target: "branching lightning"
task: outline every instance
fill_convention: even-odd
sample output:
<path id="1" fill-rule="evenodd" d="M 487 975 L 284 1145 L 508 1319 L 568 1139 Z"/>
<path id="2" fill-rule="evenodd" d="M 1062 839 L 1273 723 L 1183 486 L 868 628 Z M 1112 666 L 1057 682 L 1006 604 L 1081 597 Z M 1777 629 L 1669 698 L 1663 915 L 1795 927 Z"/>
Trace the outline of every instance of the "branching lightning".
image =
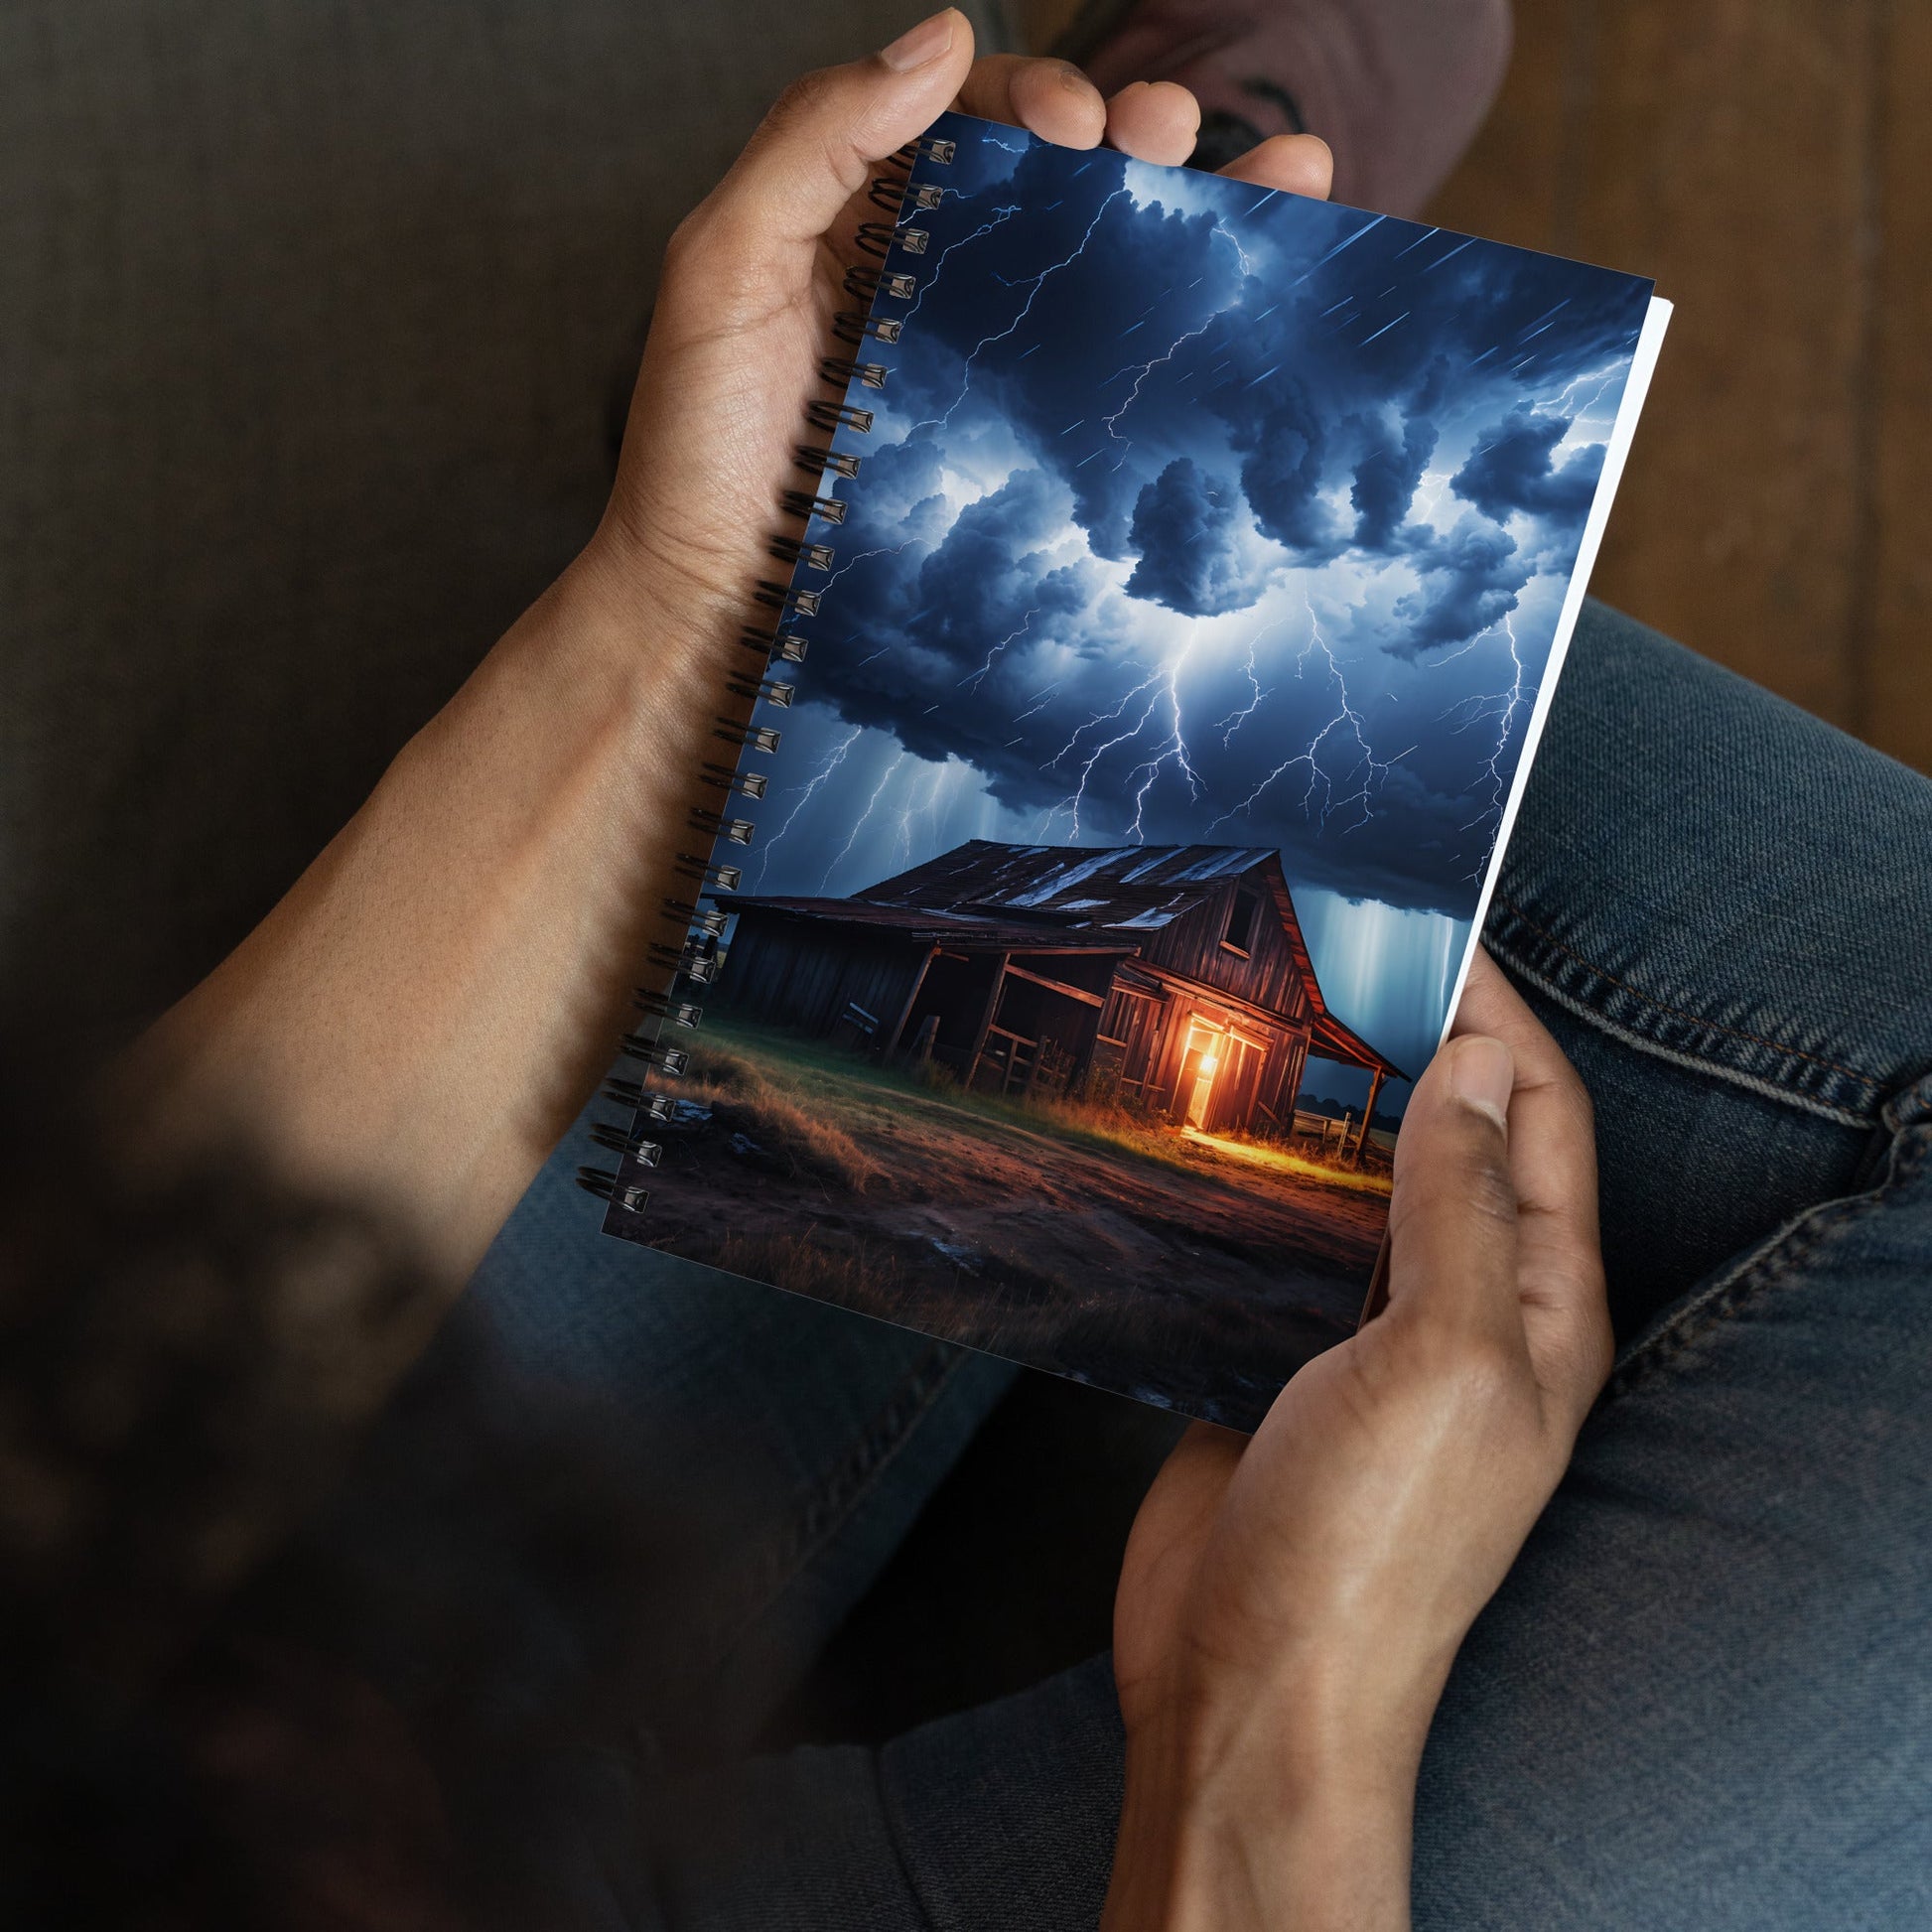
<path id="1" fill-rule="evenodd" d="M 923 277 L 911 306 L 905 313 L 904 321 L 908 323 L 915 317 L 927 294 L 938 279 L 948 258 L 958 249 L 994 230 L 1021 210 L 1021 204 L 997 207 L 992 217 L 968 234 L 948 244 L 935 258 L 930 272 Z"/>
<path id="2" fill-rule="evenodd" d="M 957 682 L 962 686 L 970 685 L 975 691 L 990 672 L 996 657 L 1008 646 L 1027 633 L 1038 612 L 1038 606 L 1029 610 L 1021 625 L 991 646 L 981 666 Z"/>
<path id="3" fill-rule="evenodd" d="M 855 727 L 831 752 L 823 765 L 800 789 L 796 802 L 778 830 L 764 846 L 755 884 L 761 886 L 772 855 L 812 798 L 838 768 L 863 733 L 863 727 Z"/>
<path id="4" fill-rule="evenodd" d="M 1149 581 L 1126 596 L 1128 558 L 1117 540 L 1105 559 L 1089 544 L 1088 618 L 1095 619 L 1104 595 L 1125 595 L 1119 620 L 1110 605 L 1086 632 L 1053 617 L 1038 639 L 1031 633 L 1042 611 L 1058 609 L 1035 563 L 1032 582 L 1007 603 L 1002 616 L 1025 613 L 1003 636 L 984 642 L 978 666 L 966 656 L 975 632 L 951 640 L 968 669 L 942 699 L 933 687 L 900 698 L 906 745 L 863 755 L 851 780 L 835 777 L 866 728 L 844 728 L 800 788 L 782 798 L 783 819 L 765 847 L 757 874 L 761 889 L 774 851 L 789 837 L 795 860 L 828 849 L 839 817 L 860 806 L 820 882 L 821 893 L 850 886 L 857 867 L 914 864 L 959 827 L 988 833 L 1035 823 L 1035 835 L 1079 841 L 1118 836 L 1123 843 L 1176 835 L 1171 825 L 1195 838 L 1316 840 L 1360 834 L 1349 849 L 1359 854 L 1386 818 L 1440 810 L 1444 827 L 1473 811 L 1457 847 L 1496 823 L 1507 806 L 1515 753 L 1534 702 L 1540 633 L 1534 604 L 1521 641 L 1509 610 L 1473 635 L 1461 634 L 1498 601 L 1488 587 L 1500 574 L 1486 550 L 1435 525 L 1473 520 L 1453 503 L 1458 468 L 1484 453 L 1467 450 L 1478 404 L 1508 390 L 1506 406 L 1533 392 L 1534 407 L 1561 410 L 1575 424 L 1600 425 L 1605 399 L 1626 368 L 1626 358 L 1601 363 L 1602 346 L 1587 351 L 1596 362 L 1554 394 L 1575 321 L 1560 303 L 1466 365 L 1478 373 L 1461 384 L 1476 401 L 1421 402 L 1415 386 L 1390 393 L 1405 410 L 1430 417 L 1427 446 L 1405 445 L 1418 470 L 1395 529 L 1372 538 L 1357 527 L 1352 558 L 1345 536 L 1330 547 L 1283 545 L 1254 588 L 1246 616 L 1219 610 L 1212 619 L 1187 621 L 1186 606 L 1200 600 L 1160 585 L 1152 561 L 1144 559 Z M 1116 202 L 1135 193 L 1125 185 L 1107 193 L 1105 176 L 1069 193 L 1064 224 L 1048 239 L 1028 220 L 1017 235 L 988 242 L 962 276 L 985 274 L 980 306 L 964 312 L 966 327 L 982 326 L 1007 307 L 1011 319 L 985 333 L 963 352 L 945 345 L 918 372 L 917 404 L 928 407 L 954 371 L 957 391 L 938 416 L 912 424 L 903 437 L 930 436 L 946 463 L 954 463 L 953 439 L 944 435 L 964 406 L 974 427 L 992 393 L 1032 383 L 1013 415 L 1012 433 L 1045 472 L 1068 482 L 1076 504 L 1072 529 L 1090 514 L 1089 494 L 1118 524 L 1129 488 L 1086 467 L 1104 456 L 1117 472 L 1134 463 L 1143 469 L 1166 436 L 1182 450 L 1244 450 L 1245 410 L 1271 407 L 1269 389 L 1299 364 L 1295 343 L 1263 328 L 1279 307 L 1307 305 L 1296 326 L 1312 358 L 1378 346 L 1377 364 L 1395 372 L 1428 366 L 1434 395 L 1451 380 L 1435 376 L 1471 351 L 1436 312 L 1456 295 L 1455 280 L 1477 283 L 1466 263 L 1456 279 L 1434 274 L 1474 244 L 1436 229 L 1422 230 L 1403 247 L 1395 230 L 1356 250 L 1384 217 L 1349 215 L 1347 233 L 1328 228 L 1311 261 L 1271 296 L 1252 279 L 1273 243 L 1260 237 L 1253 261 L 1234 230 L 1218 220 L 1212 228 L 1232 249 L 1244 282 L 1235 298 L 1216 295 L 1234 282 L 1227 257 L 1215 263 L 1209 238 L 1193 235 L 1202 272 L 1192 280 L 1119 282 L 1111 244 L 1124 224 L 1115 211 L 1107 238 L 1098 235 Z M 986 568 L 967 552 L 950 577 L 938 564 L 882 569 L 867 586 L 890 577 L 899 590 L 883 608 L 897 637 L 919 629 L 929 611 L 969 609 L 977 594 L 970 575 Z M 957 252 L 980 243 L 1023 211 L 1019 204 L 993 206 L 1000 188 L 958 212 L 975 226 L 941 247 L 926 267 L 905 319 L 920 317 L 924 300 Z M 1374 627 L 1404 624 L 1412 596 L 1455 623 L 1446 654 L 1411 651 L 1398 638 L 1381 654 L 1372 647 Z M 869 559 L 894 557 L 923 541 L 935 551 L 944 540 L 936 518 L 927 535 L 837 557 L 827 588 Z M 995 463 L 1009 463 L 1003 444 L 967 441 L 952 472 L 983 483 Z M 1198 303 L 1219 305 L 1154 352 L 1150 318 L 1156 313 L 1181 321 Z M 1018 513 L 999 525 L 1003 540 L 1058 555 Z M 1342 279 L 1362 288 L 1325 305 L 1318 273 L 1352 248 L 1325 295 Z M 1032 344 L 1019 342 L 1046 284 L 1062 278 Z M 1501 655 L 1487 654 L 1453 678 L 1435 675 L 1439 667 L 1503 644 L 1511 674 L 1504 680 Z M 1064 345 L 1067 333 L 1084 327 L 1094 329 L 1093 359 L 1084 365 Z M 859 671 L 891 647 L 868 648 L 880 632 L 871 626 L 851 639 Z M 1339 505 L 1347 477 L 1330 462 L 1320 478 L 1326 500 Z M 1397 733 L 1429 740 L 1426 759 L 1415 745 L 1390 757 L 1377 751 Z M 1482 598 L 1474 608 L 1439 595 L 1438 572 L 1454 574 L 1457 599 Z M 1243 528 L 1234 561 L 1251 567 L 1259 535 Z M 1182 420 L 1183 399 L 1202 392 L 1214 400 L 1201 417 Z M 1475 682 L 1487 687 L 1455 701 L 1422 732 L 1421 719 Z M 862 802 L 859 774 L 875 755 L 882 760 Z M 1035 271 L 1016 272 L 1055 245 L 1067 250 Z M 1039 514 L 1040 530 L 1056 544 L 1054 516 L 1050 503 Z M 1064 240 L 1083 204 L 1091 214 L 1069 246 Z M 1138 333 L 1132 360 L 1104 374 Z M 1368 283 L 1389 272 L 1391 285 L 1370 299 Z M 1221 811 L 1221 801 L 1252 780 L 1248 793 Z M 878 698 L 873 683 L 859 678 L 848 687 Z M 1325 621 L 1312 603 L 1313 588 L 1323 588 Z M 1406 567 L 1418 573 L 1415 591 L 1396 573 Z M 1044 715 L 1037 733 L 1021 733 L 1021 724 Z M 899 614 L 918 601 L 929 607 L 906 620 Z M 1249 736 L 1240 754 L 1232 754 L 1233 740 L 1245 730 Z M 1292 610 L 1298 577 L 1305 611 Z M 1322 334 L 1337 334 L 1340 346 L 1325 348 Z M 1123 315 L 1128 319 L 1115 341 L 1105 341 Z M 906 524 L 872 524 L 865 536 Z M 1241 296 L 1250 295 L 1261 313 L 1249 315 Z M 1136 430 L 1122 428 L 1145 402 Z M 950 296 L 964 298 L 963 281 L 956 277 Z M 1170 604 L 1165 614 L 1142 609 L 1148 603 Z M 1439 617 L 1421 635 L 1448 628 Z M 1510 517 L 1484 510 L 1504 530 Z M 1047 669 L 1060 673 L 1049 682 L 1034 682 Z M 996 353 L 982 375 L 979 366 L 989 348 Z M 890 412 L 885 420 L 896 435 L 900 420 Z M 933 319 L 954 303 L 939 297 Z M 1089 256 L 1079 275 L 1061 275 Z M 1133 302 L 1154 303 L 1136 317 Z M 1204 343 L 1222 325 L 1212 351 Z M 1021 654 L 1001 670 L 1016 645 Z"/>
<path id="5" fill-rule="evenodd" d="M 1132 727 L 1093 747 L 1081 768 L 1074 791 L 1046 812 L 1041 825 L 1048 824 L 1063 811 L 1069 812 L 1073 838 L 1079 838 L 1079 814 L 1088 780 L 1102 757 L 1117 746 L 1134 740 L 1149 721 L 1160 699 L 1157 692 Z M 1150 691 L 1163 674 L 1158 668 L 1125 694 L 1111 712 L 1096 713 L 1076 729 L 1057 753 L 1040 767 L 1044 771 L 1053 771 L 1074 753 L 1085 733 L 1098 726 L 1119 722 L 1129 705 L 1137 698 Z"/>
<path id="6" fill-rule="evenodd" d="M 1204 787 L 1189 758 L 1183 732 L 1178 679 L 1193 645 L 1191 636 L 1188 644 L 1163 671 L 1164 694 L 1169 705 L 1169 736 L 1157 747 L 1155 756 L 1130 771 L 1127 782 L 1134 784 L 1135 812 L 1129 827 L 1129 837 L 1137 844 L 1144 840 L 1144 812 L 1149 794 L 1163 767 L 1172 761 L 1188 783 L 1191 798 L 1198 802 Z"/>
<path id="7" fill-rule="evenodd" d="M 1171 766 L 1187 782 L 1191 796 L 1198 801 L 1204 789 L 1186 746 L 1179 681 L 1194 647 L 1199 626 L 1190 626 L 1186 642 L 1173 657 L 1147 674 L 1111 711 L 1095 714 L 1078 727 L 1041 770 L 1053 771 L 1078 751 L 1085 753 L 1073 790 L 1042 815 L 1041 828 L 1065 812 L 1073 839 L 1080 838 L 1080 815 L 1090 778 L 1107 754 L 1122 746 L 1140 743 L 1145 732 L 1164 713 L 1165 735 L 1155 743 L 1151 756 L 1132 766 L 1125 778 L 1136 805 L 1127 833 L 1136 844 L 1143 840 L 1146 802 L 1162 770 Z M 1145 697 L 1147 701 L 1131 726 L 1082 747 L 1080 741 L 1095 728 L 1122 722 L 1135 700 Z"/>
<path id="8" fill-rule="evenodd" d="M 1226 226 L 1218 222 L 1211 232 L 1214 237 L 1227 240 L 1234 248 L 1243 276 L 1252 276 L 1254 271 L 1251 260 L 1242 246 L 1237 236 Z"/>
<path id="9" fill-rule="evenodd" d="M 916 847 L 913 835 L 913 821 L 922 815 L 930 817 L 935 809 L 940 789 L 947 774 L 948 765 L 941 763 L 931 765 L 923 797 L 905 807 L 901 812 L 894 847 L 896 857 L 901 865 L 911 865 Z"/>
<path id="10" fill-rule="evenodd" d="M 1117 409 L 1102 419 L 1108 437 L 1122 448 L 1114 467 L 1116 471 L 1124 465 L 1132 448 L 1132 441 L 1119 435 L 1115 426 L 1139 398 L 1145 381 L 1155 368 L 1172 362 L 1174 356 L 1185 344 L 1199 338 L 1221 318 L 1223 311 L 1215 311 L 1199 326 L 1176 339 L 1165 351 L 1140 365 L 1129 392 Z"/>
<path id="11" fill-rule="evenodd" d="M 966 355 L 959 393 L 941 416 L 914 424 L 913 430 L 950 425 L 952 416 L 970 391 L 973 366 L 982 350 L 995 343 L 1012 338 L 1030 313 L 1040 290 L 1047 280 L 1079 259 L 1111 205 L 1131 192 L 1123 186 L 1105 198 L 1078 242 L 1068 254 L 1030 277 L 1031 287 L 1022 307 L 1006 327 L 981 339 Z"/>
<path id="12" fill-rule="evenodd" d="M 842 563 L 827 577 L 822 590 L 827 591 L 844 575 L 859 563 L 883 555 L 897 556 L 920 538 L 915 536 L 907 539 L 896 546 L 884 546 L 855 554 Z"/>
<path id="13" fill-rule="evenodd" d="M 1306 816 L 1313 813 L 1317 788 L 1321 795 L 1318 823 L 1324 829 L 1335 812 L 1352 807 L 1360 814 L 1345 830 L 1355 830 L 1372 819 L 1372 796 L 1389 770 L 1416 747 L 1386 759 L 1377 759 L 1368 741 L 1366 722 L 1351 700 L 1343 670 L 1323 634 L 1305 578 L 1303 588 L 1310 630 L 1296 661 L 1303 672 L 1318 652 L 1335 695 L 1335 710 L 1304 748 L 1278 764 L 1242 800 L 1207 826 L 1210 833 L 1229 819 L 1251 811 L 1265 793 L 1292 770 L 1306 766 L 1307 780 L 1299 803 Z M 1337 780 L 1322 766 L 1322 748 L 1332 739 L 1344 747 L 1351 741 L 1355 752 L 1343 778 L 1361 778 L 1353 790 L 1337 797 Z"/>
<path id="14" fill-rule="evenodd" d="M 1482 766 L 1478 783 L 1487 782 L 1488 799 L 1476 816 L 1457 829 L 1467 832 L 1502 814 L 1510 781 L 1501 764 L 1513 735 L 1520 712 L 1529 699 L 1528 674 L 1513 625 L 1513 612 L 1506 612 L 1499 622 L 1507 642 L 1512 670 L 1511 682 L 1503 691 L 1473 694 L 1448 707 L 1437 722 L 1452 722 L 1455 733 L 1465 732 L 1487 718 L 1495 721 L 1496 740 Z M 1481 860 L 1469 878 L 1480 878 Z"/>
<path id="15" fill-rule="evenodd" d="M 831 861 L 820 884 L 819 890 L 822 895 L 829 890 L 831 879 L 853 850 L 861 831 L 878 805 L 892 779 L 908 755 L 901 749 L 886 765 L 864 809 L 852 825 L 845 844 Z"/>
<path id="16" fill-rule="evenodd" d="M 1572 379 L 1559 394 L 1556 401 L 1558 407 L 1572 409 L 1572 425 L 1587 421 L 1612 381 L 1620 380 L 1626 371 L 1626 362 L 1618 361 L 1603 368 L 1587 371 Z M 1574 391 L 1592 381 L 1595 385 L 1587 401 L 1579 407 L 1573 406 L 1570 400 Z"/>
<path id="17" fill-rule="evenodd" d="M 1258 678 L 1257 650 L 1262 639 L 1288 620 L 1282 619 L 1265 626 L 1249 640 L 1243 673 L 1250 687 L 1250 697 L 1248 703 L 1214 722 L 1215 728 L 1223 728 L 1222 749 L 1229 749 L 1233 737 L 1243 724 L 1253 716 L 1270 693 L 1262 690 Z"/>

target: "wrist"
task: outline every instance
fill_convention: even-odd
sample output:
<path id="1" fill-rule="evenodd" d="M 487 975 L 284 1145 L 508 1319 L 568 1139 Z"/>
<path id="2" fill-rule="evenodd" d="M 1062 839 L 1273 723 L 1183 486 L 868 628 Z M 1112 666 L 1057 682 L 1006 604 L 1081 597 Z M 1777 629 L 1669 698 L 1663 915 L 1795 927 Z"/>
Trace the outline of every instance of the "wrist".
<path id="1" fill-rule="evenodd" d="M 630 726 L 634 738 L 668 741 L 689 724 L 686 714 L 720 707 L 722 678 L 748 655 L 735 641 L 745 626 L 756 584 L 749 581 L 730 592 L 603 528 L 507 631 L 483 665 L 484 672 L 529 680 L 533 695 Z M 679 749 L 689 754 L 688 736 Z"/>
<path id="2" fill-rule="evenodd" d="M 1408 1878 L 1415 1780 L 1428 1720 L 1376 1712 L 1366 1702 L 1311 1685 L 1266 1698 L 1163 1705 L 1129 1725 L 1125 1805 L 1104 1932 L 1239 1932 L 1291 1926 L 1298 1932 L 1395 1932 L 1408 1925 Z"/>

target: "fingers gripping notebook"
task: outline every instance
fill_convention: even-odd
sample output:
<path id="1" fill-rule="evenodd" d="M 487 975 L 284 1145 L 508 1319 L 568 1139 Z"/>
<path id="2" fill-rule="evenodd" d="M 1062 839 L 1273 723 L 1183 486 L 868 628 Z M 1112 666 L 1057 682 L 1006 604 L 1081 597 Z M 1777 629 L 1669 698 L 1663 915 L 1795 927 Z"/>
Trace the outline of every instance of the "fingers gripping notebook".
<path id="1" fill-rule="evenodd" d="M 644 1074 L 611 1084 L 627 1117 L 597 1130 L 620 1166 L 583 1171 L 615 1234 L 1195 1415 L 1250 1429 L 1300 1362 L 1351 1332 L 1377 1256 L 1404 1102 L 1452 1014 L 1669 311 L 1643 279 L 1226 180 L 1044 144 L 1016 129 L 948 115 L 879 183 L 815 423 L 775 555 L 741 765 L 692 814 L 690 939 L 625 1046 Z"/>

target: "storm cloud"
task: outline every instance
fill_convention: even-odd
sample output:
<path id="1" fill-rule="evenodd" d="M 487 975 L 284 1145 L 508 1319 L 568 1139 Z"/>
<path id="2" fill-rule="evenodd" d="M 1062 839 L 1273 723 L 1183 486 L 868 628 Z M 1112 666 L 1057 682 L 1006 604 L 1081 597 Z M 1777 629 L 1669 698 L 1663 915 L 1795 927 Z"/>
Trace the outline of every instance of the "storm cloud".
<path id="1" fill-rule="evenodd" d="M 855 890 L 871 866 L 910 864 L 964 835 L 1074 843 L 1207 839 L 1279 846 L 1291 882 L 1464 920 L 1473 910 L 1649 295 L 1635 279 L 1209 177 L 1145 167 L 1107 149 L 1074 154 L 954 118 L 960 153 L 915 271 L 900 341 L 866 349 L 890 370 L 870 434 L 840 430 L 835 446 L 860 458 L 826 574 L 799 577 L 824 593 L 800 684 L 820 724 L 790 737 L 758 819 L 777 831 L 764 890 Z"/>
<path id="2" fill-rule="evenodd" d="M 1258 598 L 1262 575 L 1243 556 L 1242 538 L 1250 525 L 1241 494 L 1231 482 L 1209 477 L 1191 458 L 1177 457 L 1139 492 L 1130 527 L 1129 543 L 1140 559 L 1124 587 L 1126 596 L 1147 599 L 1188 616 L 1207 617 L 1250 607 Z"/>
<path id="3" fill-rule="evenodd" d="M 1604 452 L 1602 444 L 1579 449 L 1557 465 L 1552 454 L 1571 428 L 1569 417 L 1540 414 L 1526 404 L 1486 431 L 1481 445 L 1454 475 L 1449 484 L 1454 491 L 1499 522 L 1523 511 L 1565 529 L 1580 527 L 1592 501 Z"/>
<path id="4" fill-rule="evenodd" d="M 1534 567 L 1521 558 L 1515 539 L 1499 526 L 1466 517 L 1448 534 L 1419 544 L 1410 554 L 1423 588 L 1400 598 L 1394 608 L 1401 626 L 1386 639 L 1387 649 L 1411 656 L 1434 647 L 1458 643 L 1481 634 L 1513 612 Z"/>

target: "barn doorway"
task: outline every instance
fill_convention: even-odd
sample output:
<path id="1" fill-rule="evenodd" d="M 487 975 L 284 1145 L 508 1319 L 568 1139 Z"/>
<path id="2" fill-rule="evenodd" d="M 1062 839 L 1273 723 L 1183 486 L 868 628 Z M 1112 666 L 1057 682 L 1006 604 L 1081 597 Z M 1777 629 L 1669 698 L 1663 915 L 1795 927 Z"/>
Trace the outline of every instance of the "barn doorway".
<path id="1" fill-rule="evenodd" d="M 1229 1044 L 1226 1035 L 1196 1021 L 1191 1027 L 1185 1043 L 1182 1066 L 1182 1090 L 1185 1097 L 1181 1111 L 1182 1123 L 1196 1129 L 1204 1129 L 1208 1120 L 1216 1080 L 1223 1071 Z"/>

